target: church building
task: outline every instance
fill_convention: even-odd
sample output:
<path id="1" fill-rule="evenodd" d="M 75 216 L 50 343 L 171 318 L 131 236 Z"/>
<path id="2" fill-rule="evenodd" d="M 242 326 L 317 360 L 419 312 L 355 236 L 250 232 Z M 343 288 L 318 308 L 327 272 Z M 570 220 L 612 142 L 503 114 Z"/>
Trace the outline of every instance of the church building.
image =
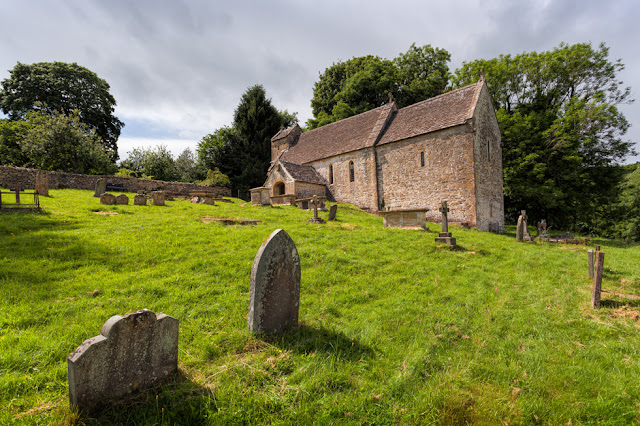
<path id="1" fill-rule="evenodd" d="M 448 221 L 465 222 L 481 230 L 502 231 L 504 227 L 504 214 L 501 140 L 499 127 L 486 81 L 482 78 L 476 83 L 400 109 L 391 97 L 388 103 L 372 110 L 305 132 L 297 125 L 280 131 L 272 139 L 272 163 L 264 186 L 252 189 L 252 204 L 292 204 L 297 200 L 317 196 L 352 204 L 372 212 L 428 209 L 427 220 L 438 222 L 441 216 L 437 209 L 445 199 L 450 209 Z"/>

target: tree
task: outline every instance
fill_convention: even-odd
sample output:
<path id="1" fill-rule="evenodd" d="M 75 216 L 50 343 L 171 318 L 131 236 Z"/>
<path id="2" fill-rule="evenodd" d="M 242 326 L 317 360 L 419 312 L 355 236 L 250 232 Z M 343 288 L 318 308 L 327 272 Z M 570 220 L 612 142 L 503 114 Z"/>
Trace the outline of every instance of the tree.
<path id="1" fill-rule="evenodd" d="M 175 162 L 171 153 L 165 145 L 159 145 L 154 148 L 135 148 L 128 154 L 128 158 L 121 162 L 121 167 L 131 170 L 137 173 L 139 177 L 146 177 L 152 179 L 167 181 L 176 181 L 180 178 L 180 174 L 176 166 Z"/>
<path id="2" fill-rule="evenodd" d="M 21 142 L 29 129 L 29 123 L 25 121 L 11 121 L 7 119 L 0 119 L 0 164 L 5 165 L 24 166 L 28 161 L 21 147 Z"/>
<path id="3" fill-rule="evenodd" d="M 449 53 L 444 49 L 434 48 L 429 45 L 417 47 L 413 43 L 408 51 L 391 60 L 384 59 L 376 56 L 355 57 L 347 61 L 335 63 L 324 71 L 314 86 L 314 95 L 311 101 L 312 111 L 315 117 L 307 122 L 308 128 L 316 128 L 378 107 L 387 102 L 389 92 L 394 96 L 399 107 L 403 107 L 443 93 L 448 83 L 449 75 L 447 63 L 450 59 Z"/>
<path id="4" fill-rule="evenodd" d="M 24 137 L 20 142 L 20 148 L 25 160 L 24 166 L 42 169 L 83 174 L 106 174 L 115 170 L 110 158 L 104 150 L 95 131 L 82 122 L 77 111 L 73 111 L 70 116 L 59 113 L 50 116 L 41 112 L 29 112 L 26 116 Z"/>
<path id="5" fill-rule="evenodd" d="M 175 166 L 178 173 L 180 181 L 187 182 L 195 182 L 198 178 L 199 172 L 197 168 L 196 156 L 190 148 L 186 148 L 175 160 Z"/>
<path id="6" fill-rule="evenodd" d="M 596 50 L 588 42 L 572 45 L 562 44 L 551 51 L 524 53 L 516 56 L 502 55 L 497 58 L 464 63 L 454 74 L 453 85 L 460 87 L 476 81 L 484 71 L 491 91 L 503 139 L 503 164 L 506 214 L 512 221 L 520 209 L 526 208 L 532 218 L 547 218 L 556 228 L 569 227 L 579 231 L 595 231 L 603 211 L 601 207 L 615 201 L 617 186 L 622 176 L 618 165 L 633 152 L 631 142 L 621 140 L 628 128 L 628 122 L 616 106 L 630 101 L 630 88 L 624 88 L 615 75 L 624 68 L 620 60 L 612 62 L 608 57 L 608 49 L 603 43 Z"/>
<path id="7" fill-rule="evenodd" d="M 117 142 L 123 123 L 113 115 L 116 102 L 110 92 L 108 83 L 93 72 L 75 63 L 51 62 L 36 63 L 29 65 L 18 62 L 10 73 L 10 77 L 1 82 L 0 99 L 0 108 L 12 121 L 24 120 L 28 112 L 38 111 L 53 116 L 60 112 L 68 116 L 77 109 L 79 120 L 94 129 L 114 163 L 117 159 Z"/>
<path id="8" fill-rule="evenodd" d="M 253 187 L 259 186 L 264 182 L 271 159 L 271 138 L 283 127 L 291 126 L 297 122 L 297 116 L 287 111 L 278 111 L 267 97 L 264 87 L 260 85 L 253 85 L 242 96 L 239 104 L 234 113 L 233 127 L 223 127 L 204 137 L 198 144 L 198 157 L 202 168 L 209 170 L 219 169 L 221 173 L 229 177 L 234 191 L 238 190 L 245 192 Z"/>

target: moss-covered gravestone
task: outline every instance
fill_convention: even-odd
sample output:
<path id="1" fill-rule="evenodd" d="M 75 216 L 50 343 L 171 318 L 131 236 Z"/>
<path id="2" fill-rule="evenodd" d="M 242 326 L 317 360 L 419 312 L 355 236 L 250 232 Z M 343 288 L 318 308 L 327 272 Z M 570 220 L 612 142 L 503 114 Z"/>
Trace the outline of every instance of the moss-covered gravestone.
<path id="1" fill-rule="evenodd" d="M 294 242 L 284 230 L 278 228 L 263 242 L 254 260 L 251 274 L 250 301 L 248 320 L 249 330 L 256 333 L 263 334 L 276 333 L 288 327 L 297 325 L 299 308 L 301 270 L 298 252 Z"/>

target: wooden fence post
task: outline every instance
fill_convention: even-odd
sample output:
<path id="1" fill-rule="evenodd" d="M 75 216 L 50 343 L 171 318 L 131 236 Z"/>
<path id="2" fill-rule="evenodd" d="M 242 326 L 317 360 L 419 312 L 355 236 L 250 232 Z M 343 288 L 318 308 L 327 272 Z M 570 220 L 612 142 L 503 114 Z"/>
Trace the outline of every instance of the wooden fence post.
<path id="1" fill-rule="evenodd" d="M 601 296 L 603 271 L 604 261 L 604 255 L 605 253 L 601 251 L 596 251 L 595 268 L 592 289 L 592 307 L 596 308 L 600 308 Z"/>

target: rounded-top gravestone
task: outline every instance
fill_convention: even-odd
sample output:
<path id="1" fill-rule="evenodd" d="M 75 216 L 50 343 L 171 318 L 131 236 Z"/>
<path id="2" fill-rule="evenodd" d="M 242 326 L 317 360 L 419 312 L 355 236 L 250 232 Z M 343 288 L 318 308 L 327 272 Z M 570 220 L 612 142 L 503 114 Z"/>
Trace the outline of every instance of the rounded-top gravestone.
<path id="1" fill-rule="evenodd" d="M 119 194 L 116 198 L 116 204 L 128 205 L 129 201 L 129 198 L 124 194 Z"/>
<path id="2" fill-rule="evenodd" d="M 299 308 L 301 270 L 298 252 L 294 242 L 284 230 L 278 228 L 263 242 L 254 260 L 251 274 L 250 301 L 248 320 L 249 330 L 256 333 L 263 334 L 276 333 L 287 327 L 297 325 Z"/>
<path id="3" fill-rule="evenodd" d="M 113 194 L 104 192 L 106 193 L 101 194 L 100 197 L 100 203 L 102 204 L 111 205 L 116 204 L 116 198 Z"/>

